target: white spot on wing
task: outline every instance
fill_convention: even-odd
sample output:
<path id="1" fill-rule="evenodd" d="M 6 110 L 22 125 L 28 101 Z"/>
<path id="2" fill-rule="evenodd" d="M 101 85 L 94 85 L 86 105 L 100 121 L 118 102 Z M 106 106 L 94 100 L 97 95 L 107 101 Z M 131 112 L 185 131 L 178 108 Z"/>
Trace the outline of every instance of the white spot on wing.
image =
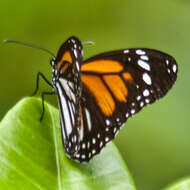
<path id="1" fill-rule="evenodd" d="M 147 104 L 150 103 L 150 99 L 145 99 L 145 101 Z"/>
<path id="2" fill-rule="evenodd" d="M 109 141 L 109 137 L 105 137 L 105 141 L 108 142 Z"/>
<path id="3" fill-rule="evenodd" d="M 86 118 L 87 118 L 88 130 L 91 131 L 92 127 L 90 114 L 87 108 L 85 108 Z"/>
<path id="4" fill-rule="evenodd" d="M 141 55 L 145 55 L 145 51 L 144 51 L 140 49 L 138 49 L 137 51 L 136 49 L 136 54 Z"/>
<path id="5" fill-rule="evenodd" d="M 138 102 L 141 98 L 141 97 L 140 95 L 136 97 L 136 98 Z"/>
<path id="6" fill-rule="evenodd" d="M 80 157 L 83 159 L 87 158 L 86 157 L 84 154 Z"/>
<path id="7" fill-rule="evenodd" d="M 77 71 L 80 71 L 80 69 L 78 61 L 76 61 L 76 65 Z"/>
<path id="8" fill-rule="evenodd" d="M 113 131 L 115 134 L 117 130 L 116 126 Z"/>
<path id="9" fill-rule="evenodd" d="M 140 107 L 143 107 L 144 106 L 144 102 L 142 100 L 140 103 Z"/>
<path id="10" fill-rule="evenodd" d="M 142 55 L 140 58 L 143 60 L 148 61 L 149 59 L 149 57 L 145 55 Z"/>
<path id="11" fill-rule="evenodd" d="M 74 43 L 75 43 L 75 40 L 73 39 L 70 40 Z"/>
<path id="12" fill-rule="evenodd" d="M 131 112 L 131 114 L 134 114 L 135 113 L 135 109 L 132 109 Z"/>
<path id="13" fill-rule="evenodd" d="M 144 97 L 145 96 L 149 96 L 149 94 L 150 94 L 148 89 L 145 89 L 143 92 Z"/>
<path id="14" fill-rule="evenodd" d="M 177 69 L 177 67 L 175 63 L 172 68 L 174 73 L 176 73 Z"/>
<path id="15" fill-rule="evenodd" d="M 142 60 L 138 60 L 138 65 L 144 69 L 148 71 L 150 71 L 150 65 L 146 62 Z"/>
<path id="16" fill-rule="evenodd" d="M 129 117 L 129 113 L 126 113 L 126 118 L 128 118 Z"/>
<path id="17" fill-rule="evenodd" d="M 143 79 L 146 84 L 151 85 L 152 83 L 150 76 L 146 73 L 143 74 Z"/>
<path id="18" fill-rule="evenodd" d="M 92 140 L 93 145 L 94 144 L 96 143 L 96 139 L 94 137 Z"/>
<path id="19" fill-rule="evenodd" d="M 82 143 L 82 149 L 85 149 L 86 148 L 86 144 L 84 143 Z"/>
<path id="20" fill-rule="evenodd" d="M 123 51 L 125 53 L 123 54 L 129 53 L 129 50 L 127 49 Z"/>
<path id="21" fill-rule="evenodd" d="M 90 142 L 88 140 L 87 145 L 88 150 L 90 147 Z"/>
<path id="22" fill-rule="evenodd" d="M 110 120 L 106 119 L 106 125 L 109 126 L 110 124 Z"/>
<path id="23" fill-rule="evenodd" d="M 77 55 L 77 51 L 78 50 L 74 49 L 74 54 L 77 59 L 78 53 Z"/>

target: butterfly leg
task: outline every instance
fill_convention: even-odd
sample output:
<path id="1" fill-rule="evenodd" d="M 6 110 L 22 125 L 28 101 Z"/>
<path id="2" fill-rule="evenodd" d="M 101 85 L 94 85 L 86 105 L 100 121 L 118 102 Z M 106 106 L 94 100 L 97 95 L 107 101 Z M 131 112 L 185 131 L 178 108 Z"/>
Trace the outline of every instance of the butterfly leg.
<path id="1" fill-rule="evenodd" d="M 47 84 L 53 88 L 53 87 L 52 83 L 47 80 L 49 79 L 45 79 L 47 78 L 42 74 L 44 73 L 39 72 L 37 73 L 36 82 L 36 87 L 34 92 L 31 96 L 37 95 L 36 94 L 39 88 L 39 78 L 41 77 Z"/>
<path id="2" fill-rule="evenodd" d="M 40 121 L 42 121 L 45 111 L 44 98 L 45 95 L 55 95 L 55 92 L 53 91 L 51 92 L 42 92 L 41 96 L 42 98 L 42 113 L 40 119 Z"/>

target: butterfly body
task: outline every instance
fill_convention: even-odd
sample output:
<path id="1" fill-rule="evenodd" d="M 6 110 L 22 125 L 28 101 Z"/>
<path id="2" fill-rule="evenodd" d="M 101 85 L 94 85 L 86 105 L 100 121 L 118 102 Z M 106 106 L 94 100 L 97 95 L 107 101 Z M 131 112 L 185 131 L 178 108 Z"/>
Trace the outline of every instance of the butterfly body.
<path id="1" fill-rule="evenodd" d="M 177 76 L 177 65 L 173 57 L 156 50 L 142 48 L 134 49 L 128 49 L 109 52 L 97 55 L 84 61 L 83 60 L 82 45 L 79 39 L 75 37 L 71 37 L 61 46 L 56 57 L 52 59 L 51 64 L 53 68 L 53 75 L 52 80 L 54 89 L 58 96 L 58 101 L 60 113 L 63 143 L 67 155 L 72 158 L 81 162 L 90 160 L 94 155 L 98 154 L 105 145 L 114 138 L 117 133 L 124 122 L 130 117 L 141 110 L 145 106 L 164 96 L 174 83 Z"/>

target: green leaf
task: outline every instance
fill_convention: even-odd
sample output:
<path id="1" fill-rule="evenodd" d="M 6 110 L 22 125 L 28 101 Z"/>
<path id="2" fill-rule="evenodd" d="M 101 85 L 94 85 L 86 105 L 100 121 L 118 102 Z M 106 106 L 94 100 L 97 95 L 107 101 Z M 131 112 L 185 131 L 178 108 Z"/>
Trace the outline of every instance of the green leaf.
<path id="1" fill-rule="evenodd" d="M 186 178 L 174 183 L 175 184 L 170 185 L 168 188 L 162 189 L 165 190 L 190 190 L 190 177 L 188 178 Z"/>
<path id="2" fill-rule="evenodd" d="M 37 190 L 41 189 L 60 190 L 90 190 L 94 189 L 113 190 L 134 190 L 135 186 L 126 166 L 117 149 L 113 143 L 111 143 L 97 156 L 89 163 L 78 163 L 66 157 L 62 143 L 60 126 L 59 121 L 59 114 L 57 109 L 50 105 L 46 104 L 44 117 L 41 123 L 39 119 L 42 109 L 40 99 L 32 98 L 25 98 L 9 111 L 1 123 L 0 128 L 0 189 L 12 190 L 16 189 L 23 190 Z"/>

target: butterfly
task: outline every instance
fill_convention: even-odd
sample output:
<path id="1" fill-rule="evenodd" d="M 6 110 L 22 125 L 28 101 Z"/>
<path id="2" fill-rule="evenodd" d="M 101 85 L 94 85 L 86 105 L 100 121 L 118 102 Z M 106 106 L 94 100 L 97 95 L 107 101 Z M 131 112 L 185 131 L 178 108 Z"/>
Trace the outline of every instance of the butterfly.
<path id="1" fill-rule="evenodd" d="M 42 73 L 38 73 L 37 87 L 40 75 L 49 85 L 53 87 L 54 91 L 49 93 L 45 92 L 42 96 L 43 101 L 45 94 L 57 94 L 59 107 L 63 144 L 66 154 L 71 158 L 80 162 L 89 162 L 94 156 L 98 154 L 107 143 L 113 140 L 123 124 L 132 116 L 138 112 L 147 105 L 164 96 L 173 85 L 177 77 L 178 66 L 174 58 L 167 54 L 156 50 L 143 48 L 117 50 L 100 54 L 83 61 L 83 49 L 82 44 L 79 39 L 73 36 L 66 40 L 59 49 L 57 55 L 53 57 L 51 61 L 52 71 L 52 83 L 47 80 Z"/>

